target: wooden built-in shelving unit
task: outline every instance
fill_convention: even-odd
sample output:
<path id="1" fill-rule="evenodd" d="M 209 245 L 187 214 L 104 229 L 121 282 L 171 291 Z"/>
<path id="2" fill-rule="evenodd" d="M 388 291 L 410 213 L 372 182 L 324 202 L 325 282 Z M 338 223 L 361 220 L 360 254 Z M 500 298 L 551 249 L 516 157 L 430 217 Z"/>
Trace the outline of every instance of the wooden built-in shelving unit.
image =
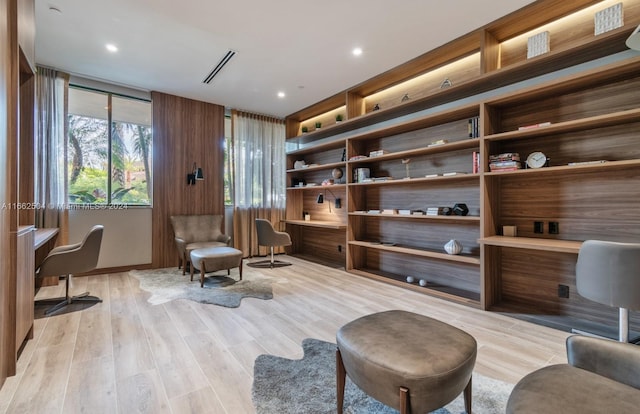
<path id="1" fill-rule="evenodd" d="M 615 324 L 615 310 L 586 300 L 576 294 L 575 261 L 582 243 L 587 238 L 640 243 L 640 148 L 637 144 L 640 119 L 640 56 L 625 52 L 624 41 L 640 21 L 640 0 L 623 1 L 624 26 L 594 37 L 594 13 L 613 5 L 615 1 L 541 0 L 391 70 L 287 117 L 288 151 L 287 227 L 302 241 L 291 251 L 311 258 L 318 247 L 340 251 L 331 258 L 349 272 L 484 309 L 514 310 L 529 309 L 591 323 Z M 489 155 L 518 152 L 522 160 L 536 150 L 548 156 L 548 167 L 510 171 L 490 171 Z M 458 202 L 469 206 L 468 216 L 398 214 L 398 210 L 424 210 L 428 207 L 451 207 Z M 541 31 L 550 31 L 550 52 L 527 59 L 527 38 Z M 314 200 L 325 188 L 318 185 L 337 167 L 345 173 L 341 181 L 325 187 L 334 194 L 319 205 Z M 310 212 L 311 219 L 334 224 L 307 235 L 310 224 L 303 224 L 303 212 Z M 450 238 L 460 241 L 464 248 L 460 255 L 448 255 L 442 247 Z M 323 119 L 323 128 L 302 135 L 300 129 L 316 119 Z M 517 237 L 502 236 L 502 226 L 517 226 Z M 570 298 L 558 298 L 558 285 L 569 286 Z M 341 198 L 341 208 L 326 209 L 328 199 Z M 406 283 L 407 275 L 426 280 L 426 286 Z M 329 120 L 338 111 L 348 115 L 340 124 Z M 358 182 L 360 169 L 368 169 L 371 178 Z M 549 222 L 558 223 L 559 233 L 549 234 Z M 314 165 L 304 168 L 293 168 L 298 159 Z M 543 222 L 543 234 L 534 232 L 534 221 Z M 300 181 L 318 183 L 315 187 L 293 186 Z M 640 328 L 640 317 L 632 314 L 632 324 Z M 539 123 L 547 126 L 521 129 Z"/>

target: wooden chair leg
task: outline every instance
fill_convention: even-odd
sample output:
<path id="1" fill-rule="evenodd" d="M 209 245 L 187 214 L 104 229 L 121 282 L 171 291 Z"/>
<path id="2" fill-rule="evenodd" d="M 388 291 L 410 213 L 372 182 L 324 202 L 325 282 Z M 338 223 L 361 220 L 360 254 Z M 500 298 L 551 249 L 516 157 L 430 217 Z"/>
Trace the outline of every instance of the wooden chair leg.
<path id="1" fill-rule="evenodd" d="M 399 395 L 400 399 L 400 414 L 410 414 L 411 410 L 410 408 L 409 393 L 409 389 L 405 387 L 400 387 Z"/>
<path id="2" fill-rule="evenodd" d="M 190 266 L 190 281 L 193 281 L 194 270 L 194 266 L 192 266 L 194 265 Z M 184 273 L 184 270 L 183 271 Z"/>
<path id="3" fill-rule="evenodd" d="M 183 267 L 182 266 L 183 273 L 183 277 L 186 273 L 186 269 L 188 261 L 187 260 L 186 253 L 183 253 L 183 257 L 182 261 Z"/>
<path id="4" fill-rule="evenodd" d="M 464 390 L 464 399 L 465 409 L 467 414 L 472 414 L 472 376 Z"/>
<path id="5" fill-rule="evenodd" d="M 206 273 L 204 260 L 202 260 L 200 264 L 200 269 L 201 271 L 200 276 L 201 288 L 203 287 L 204 283 L 205 273 Z"/>
<path id="6" fill-rule="evenodd" d="M 336 369 L 337 403 L 337 414 L 343 414 L 344 395 L 346 378 L 346 372 L 341 356 L 340 350 L 336 348 Z"/>
<path id="7" fill-rule="evenodd" d="M 243 262 L 241 258 L 239 266 L 239 279 L 241 282 L 242 278 Z"/>

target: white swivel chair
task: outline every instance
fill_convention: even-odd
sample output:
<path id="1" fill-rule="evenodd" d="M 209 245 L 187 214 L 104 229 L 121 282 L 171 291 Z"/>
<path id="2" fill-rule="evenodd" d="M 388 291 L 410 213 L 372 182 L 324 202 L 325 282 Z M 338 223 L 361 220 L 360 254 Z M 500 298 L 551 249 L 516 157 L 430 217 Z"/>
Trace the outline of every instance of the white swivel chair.
<path id="1" fill-rule="evenodd" d="M 628 310 L 640 310 L 640 244 L 632 243 L 623 243 L 593 240 L 586 240 L 580 249 L 576 266 L 576 278 L 577 290 L 580 295 L 595 302 L 619 308 L 619 342 L 629 342 Z"/>

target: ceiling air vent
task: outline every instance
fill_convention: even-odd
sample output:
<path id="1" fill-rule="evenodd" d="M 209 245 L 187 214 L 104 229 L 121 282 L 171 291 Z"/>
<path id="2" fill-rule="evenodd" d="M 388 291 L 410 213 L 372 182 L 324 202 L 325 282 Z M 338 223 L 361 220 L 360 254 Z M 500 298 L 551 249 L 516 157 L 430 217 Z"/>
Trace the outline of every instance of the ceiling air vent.
<path id="1" fill-rule="evenodd" d="M 229 50 L 226 54 L 220 61 L 213 69 L 205 78 L 202 83 L 209 84 L 213 79 L 231 59 L 236 53 L 235 51 L 231 50 Z"/>

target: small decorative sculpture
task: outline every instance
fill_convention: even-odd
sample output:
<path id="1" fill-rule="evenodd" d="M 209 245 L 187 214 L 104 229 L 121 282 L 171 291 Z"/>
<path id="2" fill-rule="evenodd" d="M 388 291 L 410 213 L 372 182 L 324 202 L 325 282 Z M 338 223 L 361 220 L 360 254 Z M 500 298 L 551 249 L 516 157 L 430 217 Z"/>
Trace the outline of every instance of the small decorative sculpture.
<path id="1" fill-rule="evenodd" d="M 452 239 L 444 245 L 444 249 L 448 254 L 452 255 L 456 255 L 462 252 L 463 248 L 462 244 L 456 240 Z"/>
<path id="2" fill-rule="evenodd" d="M 406 169 L 406 175 L 405 179 L 410 179 L 410 176 L 409 165 L 411 161 L 410 157 L 405 159 L 402 159 L 402 164 L 404 164 Z"/>
<path id="3" fill-rule="evenodd" d="M 406 280 L 408 283 L 413 283 L 415 280 L 413 276 L 408 276 L 407 275 Z"/>
<path id="4" fill-rule="evenodd" d="M 379 104 L 376 104 L 373 109 L 373 111 L 379 110 L 380 108 Z"/>
<path id="5" fill-rule="evenodd" d="M 425 279 L 421 279 L 419 280 L 419 284 L 422 288 L 423 287 L 427 286 L 427 281 Z"/>
<path id="6" fill-rule="evenodd" d="M 336 180 L 340 180 L 343 176 L 343 172 L 342 169 L 338 168 L 334 168 L 331 173 L 333 178 Z"/>

